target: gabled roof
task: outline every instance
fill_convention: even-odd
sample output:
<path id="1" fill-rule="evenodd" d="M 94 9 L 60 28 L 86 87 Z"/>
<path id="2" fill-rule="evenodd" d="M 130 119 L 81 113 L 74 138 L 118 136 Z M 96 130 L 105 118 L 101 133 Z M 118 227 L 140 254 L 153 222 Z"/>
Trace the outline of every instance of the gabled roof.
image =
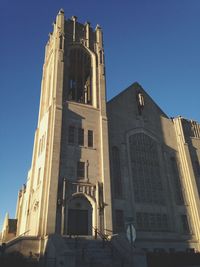
<path id="1" fill-rule="evenodd" d="M 168 116 L 157 104 L 149 95 L 138 82 L 135 82 L 133 83 L 128 87 L 119 93 L 119 94 L 115 96 L 107 102 L 107 106 L 108 105 L 117 100 L 117 101 L 125 94 L 129 91 L 132 90 L 136 90 L 144 93 L 154 104 L 164 116 L 168 118 Z"/>

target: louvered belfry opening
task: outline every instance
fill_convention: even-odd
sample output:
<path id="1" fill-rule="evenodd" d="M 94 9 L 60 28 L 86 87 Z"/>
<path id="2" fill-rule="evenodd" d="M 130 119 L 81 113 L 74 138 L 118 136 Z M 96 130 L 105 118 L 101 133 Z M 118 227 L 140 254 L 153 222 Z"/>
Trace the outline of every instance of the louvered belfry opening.
<path id="1" fill-rule="evenodd" d="M 68 78 L 69 83 L 68 100 L 78 102 L 84 104 L 92 105 L 92 87 L 91 62 L 91 58 L 89 54 L 82 48 L 73 48 L 75 49 L 71 49 L 69 59 L 69 80 Z"/>

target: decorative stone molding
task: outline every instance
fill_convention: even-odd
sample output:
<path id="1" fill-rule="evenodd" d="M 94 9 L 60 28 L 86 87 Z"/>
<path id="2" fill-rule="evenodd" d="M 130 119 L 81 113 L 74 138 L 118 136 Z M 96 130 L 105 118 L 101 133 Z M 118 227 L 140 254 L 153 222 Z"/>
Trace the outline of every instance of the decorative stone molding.
<path id="1" fill-rule="evenodd" d="M 95 185 L 88 182 L 73 182 L 68 180 L 66 183 L 66 188 L 68 197 L 69 196 L 71 196 L 77 193 L 82 193 L 90 197 L 95 200 L 96 198 L 96 187 Z"/>

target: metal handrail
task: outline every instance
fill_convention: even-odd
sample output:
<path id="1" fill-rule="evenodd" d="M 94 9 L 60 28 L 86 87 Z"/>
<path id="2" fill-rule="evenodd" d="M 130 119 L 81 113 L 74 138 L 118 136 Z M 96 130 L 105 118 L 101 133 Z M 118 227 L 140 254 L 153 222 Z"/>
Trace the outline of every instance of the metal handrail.
<path id="1" fill-rule="evenodd" d="M 105 234 L 100 231 L 98 231 L 98 229 L 94 227 L 93 228 L 96 234 L 94 235 L 97 236 L 97 234 L 102 238 L 103 244 L 103 248 L 105 245 L 105 241 L 107 241 L 107 243 L 111 250 L 112 255 L 113 257 L 114 250 L 116 251 L 115 247 L 113 245 L 110 241 L 108 237 L 109 236 Z M 121 255 L 117 254 L 117 257 L 119 257 L 121 262 L 121 266 L 124 266 L 125 261 L 126 261 L 124 257 Z M 106 229 L 104 230 L 109 231 L 113 233 L 113 231 Z"/>
<path id="2" fill-rule="evenodd" d="M 108 242 L 108 236 L 100 231 L 98 231 L 98 229 L 94 227 L 91 227 L 94 229 L 95 234 L 95 238 L 96 240 L 98 234 L 99 236 L 102 240 L 107 240 Z"/>
<path id="3" fill-rule="evenodd" d="M 17 242 L 20 238 L 30 231 L 31 230 L 28 230 L 18 236 L 11 239 L 6 242 L 2 242 L 2 245 L 4 243 L 6 247 L 6 248 L 10 246 L 10 244 L 11 246 L 13 242 Z"/>
<path id="4" fill-rule="evenodd" d="M 107 229 L 104 230 L 111 233 L 114 233 L 113 230 Z"/>

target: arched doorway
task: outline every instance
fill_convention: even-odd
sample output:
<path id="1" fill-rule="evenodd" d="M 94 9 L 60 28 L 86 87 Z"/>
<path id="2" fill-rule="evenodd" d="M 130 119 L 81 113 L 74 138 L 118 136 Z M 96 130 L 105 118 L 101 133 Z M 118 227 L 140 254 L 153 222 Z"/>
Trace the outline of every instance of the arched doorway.
<path id="1" fill-rule="evenodd" d="M 68 207 L 68 211 L 67 230 L 67 234 L 72 235 L 91 235 L 92 233 L 92 206 L 86 197 L 80 195 L 73 198 L 69 201 Z"/>

